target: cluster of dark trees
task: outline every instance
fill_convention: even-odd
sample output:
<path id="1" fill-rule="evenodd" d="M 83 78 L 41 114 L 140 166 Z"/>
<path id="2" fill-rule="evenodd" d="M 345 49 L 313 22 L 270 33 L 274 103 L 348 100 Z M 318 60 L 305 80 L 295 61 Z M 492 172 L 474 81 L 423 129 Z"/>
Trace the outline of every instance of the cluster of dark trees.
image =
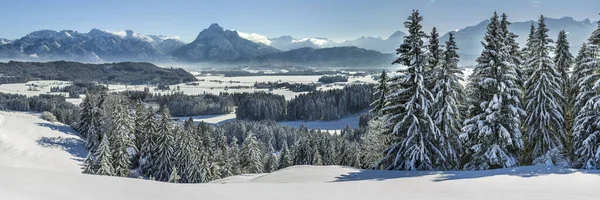
<path id="1" fill-rule="evenodd" d="M 271 89 L 269 90 L 277 89 L 286 88 L 294 92 L 309 92 L 316 91 L 318 86 L 320 85 L 312 83 L 310 84 L 299 83 L 279 82 L 256 82 L 253 87 L 259 89 Z"/>
<path id="2" fill-rule="evenodd" d="M 269 120 L 280 121 L 286 119 L 286 101 L 284 95 L 279 95 L 263 92 L 256 92 L 252 93 L 242 93 L 233 95 L 237 106 L 236 113 L 236 118 L 244 120 Z"/>
<path id="3" fill-rule="evenodd" d="M 76 123 L 80 113 L 79 107 L 70 103 L 65 101 L 65 97 L 58 95 L 51 95 L 43 94 L 38 96 L 34 96 L 28 97 L 24 95 L 0 93 L 0 110 L 22 111 L 31 112 L 42 112 L 46 111 L 51 113 L 56 117 L 59 122 L 70 125 Z"/>
<path id="4" fill-rule="evenodd" d="M 119 92 L 119 94 L 125 96 L 130 100 L 143 102 L 149 104 L 156 104 L 160 107 L 166 106 L 170 108 L 170 115 L 176 117 L 203 115 L 210 115 L 231 113 L 235 105 L 232 96 L 226 93 L 218 95 L 209 94 L 187 95 L 182 92 L 173 92 L 169 94 L 151 93 L 147 88 L 143 91 L 127 91 Z"/>
<path id="5" fill-rule="evenodd" d="M 84 95 L 90 92 L 92 93 L 97 92 L 105 88 L 105 86 L 96 84 L 96 83 L 85 81 L 74 81 L 71 85 L 62 87 L 56 86 L 58 87 L 51 87 L 50 90 L 52 92 L 64 92 L 68 93 L 70 98 L 80 98 L 80 95 Z"/>
<path id="6" fill-rule="evenodd" d="M 233 94 L 237 106 L 236 115 L 238 119 L 255 120 L 272 120 L 276 121 L 287 120 L 334 120 L 342 118 L 348 115 L 357 113 L 368 108 L 373 101 L 373 94 L 375 90 L 372 84 L 355 84 L 346 86 L 342 89 L 336 89 L 324 91 L 316 91 L 305 94 L 301 94 L 288 102 L 284 99 L 285 96 L 262 92 Z"/>
<path id="7" fill-rule="evenodd" d="M 344 76 L 340 75 L 335 75 L 337 76 L 323 76 L 318 79 L 318 82 L 326 84 L 338 82 L 348 82 L 348 78 Z"/>
<path id="8" fill-rule="evenodd" d="M 7 63 L 0 63 L 0 73 L 5 77 L 18 77 L 16 79 L 25 82 L 31 80 L 47 80 L 80 81 L 106 83 L 133 84 L 164 84 L 169 85 L 187 82 L 196 81 L 195 77 L 185 70 L 178 68 L 161 68 L 149 63 L 124 62 L 120 63 L 94 64 L 89 64 L 74 62 L 59 61 L 42 63 L 38 62 L 23 62 L 11 61 Z M 16 78 L 2 78 L 0 80 L 9 81 L 15 81 Z"/>
<path id="9" fill-rule="evenodd" d="M 342 89 L 336 89 L 324 91 L 318 91 L 300 95 L 288 102 L 287 109 L 287 120 L 333 120 L 342 118 L 348 115 L 357 113 L 368 108 L 373 101 L 373 94 L 375 90 L 372 84 L 354 84 L 346 86 Z"/>

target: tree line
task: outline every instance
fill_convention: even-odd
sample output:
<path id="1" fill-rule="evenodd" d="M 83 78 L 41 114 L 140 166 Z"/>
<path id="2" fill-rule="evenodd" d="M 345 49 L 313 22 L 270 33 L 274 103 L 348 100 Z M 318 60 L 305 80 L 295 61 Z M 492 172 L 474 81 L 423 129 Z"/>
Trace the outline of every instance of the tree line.
<path id="1" fill-rule="evenodd" d="M 272 120 L 276 121 L 287 120 L 334 120 L 342 118 L 349 115 L 358 113 L 364 110 L 368 109 L 373 99 L 374 90 L 373 85 L 367 84 L 354 84 L 345 86 L 343 89 L 336 89 L 321 91 L 321 90 L 299 95 L 290 101 L 286 101 L 283 95 L 278 95 L 264 92 L 244 93 L 233 94 L 237 106 L 236 115 L 237 119 L 256 120 Z"/>

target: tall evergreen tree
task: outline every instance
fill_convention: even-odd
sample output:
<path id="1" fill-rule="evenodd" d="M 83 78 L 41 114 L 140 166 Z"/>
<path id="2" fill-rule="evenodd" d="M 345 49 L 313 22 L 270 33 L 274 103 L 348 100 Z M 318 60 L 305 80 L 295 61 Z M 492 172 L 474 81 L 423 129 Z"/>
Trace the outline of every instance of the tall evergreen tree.
<path id="1" fill-rule="evenodd" d="M 588 169 L 600 169 L 600 140 L 600 86 L 600 54 L 600 21 L 598 27 L 592 34 L 588 40 L 588 44 L 579 64 L 580 73 L 576 75 L 583 77 L 578 80 L 577 85 L 580 89 L 575 102 L 575 107 L 578 108 L 578 113 L 573 126 L 573 145 L 575 150 L 576 160 L 576 166 Z"/>
<path id="2" fill-rule="evenodd" d="M 389 92 L 388 83 L 389 79 L 387 74 L 385 70 L 383 70 L 378 81 L 379 82 L 376 86 L 376 91 L 373 96 L 377 99 L 370 105 L 374 107 L 373 108 L 370 112 L 376 113 L 380 113 L 381 111 L 385 106 L 385 100 L 386 96 Z"/>
<path id="3" fill-rule="evenodd" d="M 288 147 L 287 142 L 284 141 L 280 155 L 278 169 L 281 169 L 289 167 L 293 165 L 293 160 L 292 155 Z"/>
<path id="4" fill-rule="evenodd" d="M 111 153 L 110 147 L 110 143 L 106 134 L 103 134 L 102 137 L 101 143 L 100 143 L 95 156 L 97 160 L 97 171 L 94 173 L 98 175 L 113 176 L 114 174 L 114 169 L 112 165 L 113 159 Z"/>
<path id="5" fill-rule="evenodd" d="M 258 142 L 252 133 L 249 133 L 247 137 L 243 141 L 241 152 L 241 167 L 242 173 L 246 174 L 251 173 L 263 173 L 263 167 L 262 158 L 264 154 L 261 151 Z"/>
<path id="6" fill-rule="evenodd" d="M 148 134 L 144 131 L 145 120 L 146 114 L 147 116 L 146 110 L 143 104 L 139 102 L 135 104 L 135 114 L 133 120 L 133 136 L 135 148 L 136 152 L 131 162 L 132 162 L 131 168 L 134 169 L 139 169 L 139 161 L 141 157 L 141 153 L 143 146 L 144 141 L 148 138 Z"/>
<path id="7" fill-rule="evenodd" d="M 486 169 L 512 167 L 519 164 L 518 159 L 523 148 L 522 134 L 520 128 L 521 117 L 526 114 L 521 107 L 520 98 L 522 94 L 518 82 L 518 71 L 510 53 L 497 13 L 494 13 L 487 28 L 483 43 L 484 49 L 477 61 L 477 65 L 470 79 L 471 83 L 470 102 L 476 102 L 470 106 L 471 117 L 465 120 L 462 137 L 466 143 L 469 160 L 465 165 L 465 169 Z"/>
<path id="8" fill-rule="evenodd" d="M 276 157 L 275 151 L 272 145 L 271 146 L 269 142 L 267 149 L 267 153 L 264 160 L 265 160 L 264 172 L 267 173 L 277 170 L 278 164 L 277 155 Z"/>
<path id="9" fill-rule="evenodd" d="M 172 133 L 172 126 L 170 122 L 170 116 L 168 107 L 163 107 L 161 117 L 158 128 L 158 132 L 156 142 L 153 149 L 153 154 L 152 158 L 154 159 L 152 163 L 153 173 L 154 178 L 159 181 L 168 181 L 170 175 L 175 165 L 174 161 L 175 157 L 174 146 L 174 137 Z"/>
<path id="10" fill-rule="evenodd" d="M 449 33 L 449 39 L 446 43 L 446 48 L 443 54 L 443 61 L 441 66 L 436 71 L 435 78 L 436 82 L 432 92 L 435 97 L 433 111 L 434 123 L 442 133 L 443 137 L 439 139 L 440 144 L 443 148 L 439 149 L 446 155 L 446 161 L 451 165 L 447 166 L 453 168 L 458 168 L 459 164 L 459 156 L 462 150 L 459 135 L 461 134 L 462 124 L 461 107 L 465 99 L 464 89 L 460 82 L 462 80 L 462 72 L 458 66 L 459 59 L 458 50 L 453 33 Z"/>
<path id="11" fill-rule="evenodd" d="M 133 131 L 132 122 L 128 111 L 123 104 L 117 103 L 113 111 L 112 120 L 112 128 L 109 137 L 111 146 L 113 162 L 113 166 L 115 170 L 115 175 L 117 176 L 126 177 L 130 175 L 130 168 L 131 162 L 129 153 L 129 149 L 134 149 L 134 144 L 130 136 Z"/>
<path id="12" fill-rule="evenodd" d="M 157 144 L 156 142 L 158 134 L 158 122 L 156 118 L 155 119 L 155 114 L 151 107 L 149 108 L 144 117 L 144 124 L 142 130 L 143 134 L 141 134 L 139 139 L 142 139 L 141 143 L 140 152 L 139 169 L 142 175 L 149 176 L 153 175 L 152 166 L 156 153 L 154 152 L 155 148 L 154 148 Z"/>
<path id="13" fill-rule="evenodd" d="M 560 72 L 550 57 L 550 52 L 554 49 L 550 44 L 554 42 L 547 36 L 548 29 L 545 23 L 545 19 L 542 15 L 539 20 L 538 28 L 535 33 L 534 44 L 532 51 L 532 55 L 527 64 L 529 69 L 533 69 L 531 75 L 526 83 L 527 92 L 526 95 L 526 110 L 528 114 L 526 121 L 528 144 L 532 147 L 527 158 L 535 164 L 548 164 L 553 165 L 560 161 L 565 161 L 562 157 L 555 157 L 564 151 L 564 147 L 563 142 L 566 138 L 562 105 L 563 100 L 562 87 L 562 80 Z"/>
<path id="14" fill-rule="evenodd" d="M 386 130 L 384 118 L 374 118 L 368 122 L 367 131 L 362 137 L 361 140 L 360 150 L 361 168 L 373 168 L 374 164 L 382 158 L 383 156 L 382 152 L 385 150 L 387 143 L 387 134 L 385 134 Z"/>
<path id="15" fill-rule="evenodd" d="M 93 112 L 94 105 L 92 101 L 92 95 L 88 93 L 80 105 L 81 109 L 80 117 L 79 118 L 78 129 L 76 130 L 85 137 L 89 136 L 88 135 L 88 131 L 90 131 L 90 125 L 92 120 Z"/>
<path id="16" fill-rule="evenodd" d="M 197 147 L 194 146 L 196 142 L 194 137 L 189 133 L 191 129 L 183 130 L 179 127 L 176 127 L 174 130 L 177 140 L 178 145 L 175 151 L 175 155 L 177 159 L 177 167 L 180 178 L 180 182 L 187 183 L 196 183 L 201 182 L 201 177 L 200 154 L 198 151 Z"/>
<path id="17" fill-rule="evenodd" d="M 95 174 L 97 170 L 98 169 L 95 169 L 97 165 L 93 154 L 90 151 L 86 157 L 83 162 L 83 172 L 81 173 L 90 174 Z"/>
<path id="18" fill-rule="evenodd" d="M 393 143 L 385 152 L 386 156 L 376 165 L 382 165 L 384 169 L 391 170 L 425 170 L 444 169 L 449 167 L 444 154 L 439 139 L 443 137 L 435 125 L 430 113 L 431 101 L 433 100 L 433 96 L 427 87 L 426 76 L 426 69 L 427 59 L 423 40 L 427 37 L 422 30 L 421 21 L 423 20 L 418 11 L 413 11 L 412 15 L 408 17 L 408 21 L 405 24 L 409 34 L 405 36 L 404 41 L 397 50 L 399 57 L 393 64 L 400 64 L 408 68 L 398 71 L 403 75 L 390 85 L 393 87 L 388 96 L 384 114 L 389 114 L 388 122 L 391 129 Z"/>
<path id="19" fill-rule="evenodd" d="M 564 144 L 566 150 L 570 150 L 571 137 L 571 133 L 574 116 L 572 114 L 572 106 L 574 102 L 573 94 L 571 90 L 572 84 L 571 79 L 569 76 L 570 69 L 573 64 L 573 56 L 570 52 L 570 46 L 568 41 L 566 32 L 563 29 L 559 34 L 556 43 L 556 48 L 555 52 L 554 61 L 557 70 L 559 71 L 562 83 L 561 87 L 563 96 L 562 106 L 565 124 L 565 130 L 567 139 Z"/>
<path id="20" fill-rule="evenodd" d="M 553 60 L 556 66 L 559 71 L 562 82 L 561 86 L 563 94 L 565 94 L 565 98 L 569 98 L 569 93 L 571 85 L 571 81 L 569 78 L 569 73 L 571 66 L 573 63 L 573 56 L 570 52 L 570 47 L 569 43 L 567 39 L 567 34 L 563 29 L 559 34 L 556 42 L 556 46 L 555 55 Z M 563 103 L 566 105 L 571 101 L 568 99 Z M 563 110 L 567 113 L 566 109 Z M 565 107 L 567 106 L 562 106 Z"/>
<path id="21" fill-rule="evenodd" d="M 236 137 L 233 137 L 229 149 L 228 161 L 226 162 L 229 163 L 231 166 L 231 173 L 235 175 L 242 174 L 241 167 L 240 152 L 238 142 Z"/>

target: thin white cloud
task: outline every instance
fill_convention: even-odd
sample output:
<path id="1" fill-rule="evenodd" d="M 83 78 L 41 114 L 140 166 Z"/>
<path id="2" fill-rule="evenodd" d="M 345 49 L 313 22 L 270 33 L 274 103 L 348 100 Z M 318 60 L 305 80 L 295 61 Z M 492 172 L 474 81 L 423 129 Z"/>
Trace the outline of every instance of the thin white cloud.
<path id="1" fill-rule="evenodd" d="M 261 43 L 268 45 L 272 44 L 271 43 L 271 41 L 265 36 L 259 34 L 253 33 L 245 33 L 237 31 L 238 35 L 243 38 L 254 42 Z"/>
<path id="2" fill-rule="evenodd" d="M 534 7 L 539 7 L 543 2 L 543 0 L 531 0 L 531 4 L 532 3 Z"/>

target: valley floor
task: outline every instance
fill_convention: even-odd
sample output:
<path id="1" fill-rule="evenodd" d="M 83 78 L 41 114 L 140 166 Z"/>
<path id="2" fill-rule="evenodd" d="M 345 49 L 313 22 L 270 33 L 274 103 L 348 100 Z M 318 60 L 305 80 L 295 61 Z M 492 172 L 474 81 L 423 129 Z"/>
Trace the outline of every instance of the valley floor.
<path id="1" fill-rule="evenodd" d="M 489 200 L 512 199 L 567 199 L 572 200 L 597 199 L 600 186 L 600 171 L 585 171 L 543 166 L 534 166 L 482 171 L 413 172 L 360 170 L 338 166 L 295 166 L 267 174 L 257 174 L 234 176 L 204 184 L 174 184 L 137 179 L 87 175 L 80 173 L 80 162 L 87 153 L 78 134 L 65 125 L 42 121 L 36 114 L 17 112 L 0 112 L 0 199 L 15 200 L 78 200 L 85 199 L 110 200 L 197 199 L 242 199 L 251 200 L 288 199 L 294 200 L 325 199 L 363 200 L 368 199 L 421 199 L 428 200 L 461 199 L 484 199 Z"/>

